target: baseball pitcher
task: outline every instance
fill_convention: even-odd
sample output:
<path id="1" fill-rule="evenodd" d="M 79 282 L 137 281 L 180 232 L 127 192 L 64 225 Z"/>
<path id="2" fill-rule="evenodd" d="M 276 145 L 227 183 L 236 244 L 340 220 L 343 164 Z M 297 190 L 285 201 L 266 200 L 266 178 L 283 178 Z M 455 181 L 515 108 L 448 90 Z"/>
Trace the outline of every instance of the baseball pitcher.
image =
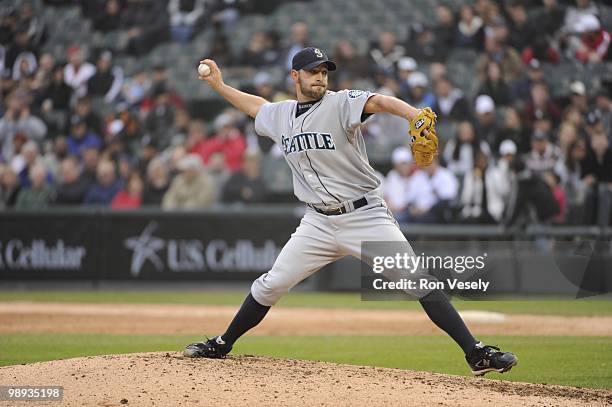
<path id="1" fill-rule="evenodd" d="M 415 255 L 384 201 L 380 188 L 381 182 L 368 161 L 360 126 L 371 115 L 385 111 L 410 121 L 411 148 L 416 162 L 421 167 L 429 165 L 437 154 L 436 115 L 430 108 L 420 110 L 396 98 L 359 90 L 331 91 L 327 90 L 329 73 L 337 68 L 321 49 L 308 47 L 297 53 L 292 61 L 291 77 L 295 85 L 298 100 L 271 103 L 260 97 L 242 92 L 224 83 L 221 71 L 213 60 L 205 59 L 200 63 L 208 66 L 198 70 L 199 77 L 235 107 L 255 119 L 255 127 L 257 134 L 270 138 L 279 145 L 292 171 L 295 195 L 308 207 L 298 227 L 282 250 L 272 268 L 253 283 L 249 294 L 227 329 L 222 335 L 187 346 L 183 355 L 191 357 L 224 358 L 238 338 L 261 322 L 271 307 L 294 286 L 327 264 L 350 254 L 370 264 L 372 258 L 361 253 L 361 242 L 366 241 L 384 241 L 405 242 L 409 255 Z M 496 347 L 485 345 L 474 338 L 444 293 L 438 290 L 415 292 L 428 317 L 462 348 L 473 374 L 482 375 L 491 371 L 506 372 L 518 363 L 517 357 Z"/>

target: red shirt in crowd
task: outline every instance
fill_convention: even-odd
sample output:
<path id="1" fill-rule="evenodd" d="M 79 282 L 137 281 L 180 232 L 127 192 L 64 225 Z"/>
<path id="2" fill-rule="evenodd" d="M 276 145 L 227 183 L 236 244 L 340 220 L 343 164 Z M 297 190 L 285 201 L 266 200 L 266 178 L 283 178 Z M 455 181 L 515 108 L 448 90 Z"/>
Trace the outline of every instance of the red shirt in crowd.
<path id="1" fill-rule="evenodd" d="M 597 34 L 582 36 L 582 42 L 584 49 L 576 51 L 576 58 L 583 62 L 588 62 L 589 58 L 589 53 L 595 53 L 599 56 L 600 60 L 605 60 L 612 40 L 611 34 L 607 31 L 601 29 Z"/>
<path id="2" fill-rule="evenodd" d="M 215 153 L 222 153 L 225 158 L 225 162 L 226 166 L 230 171 L 234 172 L 238 170 L 242 167 L 243 156 L 247 146 L 244 138 L 239 132 L 235 131 L 225 136 L 221 136 L 217 135 L 213 137 L 204 140 L 195 145 L 190 152 L 195 153 L 201 156 L 203 162 L 207 165 L 211 155 Z"/>
<path id="3" fill-rule="evenodd" d="M 135 209 L 140 208 L 141 204 L 141 197 L 134 197 L 130 195 L 124 190 L 122 190 L 114 197 L 111 203 L 111 207 L 114 209 Z"/>

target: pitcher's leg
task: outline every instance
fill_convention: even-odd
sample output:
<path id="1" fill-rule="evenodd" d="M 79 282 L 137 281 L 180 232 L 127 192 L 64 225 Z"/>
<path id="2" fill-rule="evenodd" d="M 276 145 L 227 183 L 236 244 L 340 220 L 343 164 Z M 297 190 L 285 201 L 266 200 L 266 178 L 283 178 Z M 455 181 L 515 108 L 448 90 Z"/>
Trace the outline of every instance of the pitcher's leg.
<path id="1" fill-rule="evenodd" d="M 184 352 L 185 356 L 194 357 L 223 358 L 230 352 L 235 341 L 248 331 L 260 323 L 274 304 L 290 289 L 325 265 L 335 260 L 339 257 L 334 236 L 327 229 L 323 219 L 311 214 L 307 214 L 296 231 L 284 247 L 275 262 L 271 270 L 263 275 L 254 282 L 248 295 L 237 313 L 224 333 L 209 340 L 188 345 Z"/>
<path id="2" fill-rule="evenodd" d="M 400 242 L 403 250 L 407 251 L 409 255 L 414 256 L 414 251 L 392 217 L 385 206 L 369 209 L 361 213 L 357 212 L 352 214 L 359 216 L 359 220 L 351 222 L 342 230 L 347 233 L 342 241 L 348 251 L 354 256 L 371 265 L 373 257 L 379 255 L 387 255 L 391 253 L 362 253 L 362 241 L 371 241 Z M 420 303 L 429 317 L 437 326 L 448 334 L 462 349 L 467 354 L 471 352 L 477 342 L 472 335 L 458 313 L 443 292 L 439 290 L 417 291 L 410 291 Z M 353 228 L 350 224 L 359 224 L 361 228 Z"/>
<path id="3" fill-rule="evenodd" d="M 325 224 L 317 222 L 317 217 L 324 216 L 317 214 L 311 216 L 307 214 L 299 227 L 284 247 L 275 262 L 271 270 L 254 281 L 251 288 L 251 294 L 258 303 L 268 307 L 277 303 L 280 298 L 297 284 L 317 271 L 324 266 L 340 258 L 335 237 Z"/>

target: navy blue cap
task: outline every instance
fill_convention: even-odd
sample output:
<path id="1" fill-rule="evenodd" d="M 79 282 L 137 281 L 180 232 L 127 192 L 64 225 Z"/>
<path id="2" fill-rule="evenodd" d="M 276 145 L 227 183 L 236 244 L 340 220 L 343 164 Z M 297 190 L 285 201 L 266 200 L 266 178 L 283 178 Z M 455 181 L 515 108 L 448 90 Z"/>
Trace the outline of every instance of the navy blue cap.
<path id="1" fill-rule="evenodd" d="M 312 69 L 317 66 L 324 63 L 327 65 L 329 71 L 333 71 L 336 70 L 336 64 L 328 59 L 327 54 L 318 48 L 308 47 L 303 49 L 296 53 L 292 60 L 292 70 L 298 70 L 303 69 L 308 70 Z"/>

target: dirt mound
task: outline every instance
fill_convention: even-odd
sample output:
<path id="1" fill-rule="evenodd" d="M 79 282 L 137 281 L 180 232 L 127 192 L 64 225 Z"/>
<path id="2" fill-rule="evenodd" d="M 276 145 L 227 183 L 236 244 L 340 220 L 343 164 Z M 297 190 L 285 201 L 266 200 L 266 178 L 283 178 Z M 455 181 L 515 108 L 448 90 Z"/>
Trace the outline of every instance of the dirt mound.
<path id="1" fill-rule="evenodd" d="M 225 329 L 237 310 L 238 306 L 220 306 L 125 304 L 68 304 L 56 303 L 0 302 L 0 333 L 17 332 L 60 332 L 128 334 L 214 334 Z M 274 307 L 264 321 L 251 333 L 255 335 L 429 335 L 444 334 L 428 318 L 424 311 L 299 308 L 280 308 Z M 463 311 L 463 316 L 470 327 L 480 335 L 509 335 L 612 336 L 612 317 L 517 315 L 508 315 L 478 311 Z"/>
<path id="2" fill-rule="evenodd" d="M 496 405 L 517 406 L 536 405 L 575 406 L 599 406 L 612 403 L 612 391 L 582 389 L 558 386 L 549 386 L 419 372 L 308 361 L 290 360 L 245 356 L 233 356 L 224 360 L 188 359 L 177 353 L 145 353 L 79 358 L 0 368 L 0 383 L 14 385 L 60 385 L 64 387 L 63 406 L 214 406 L 218 405 L 229 406 L 342 406 L 365 405 L 408 406 L 438 405 L 445 406 L 473 406 Z M 59 402 L 47 402 L 39 405 L 58 406 Z M 11 405 L 0 401 L 0 406 Z"/>

